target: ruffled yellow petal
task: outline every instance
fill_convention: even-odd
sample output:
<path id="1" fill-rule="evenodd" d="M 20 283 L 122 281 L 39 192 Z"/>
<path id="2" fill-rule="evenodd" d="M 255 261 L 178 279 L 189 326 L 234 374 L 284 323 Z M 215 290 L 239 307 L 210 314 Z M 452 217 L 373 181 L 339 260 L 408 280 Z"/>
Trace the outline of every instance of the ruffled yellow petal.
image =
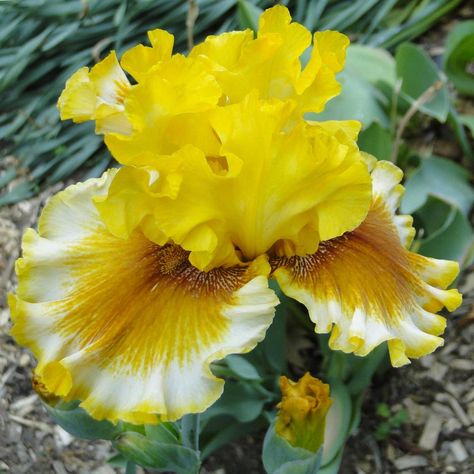
<path id="1" fill-rule="evenodd" d="M 211 154 L 217 150 L 218 144 L 207 120 L 207 112 L 216 106 L 221 95 L 221 90 L 213 76 L 209 73 L 204 62 L 199 59 L 187 58 L 181 55 L 175 55 L 168 61 L 160 62 L 147 74 L 145 78 L 130 91 L 125 101 L 125 112 L 134 130 L 129 136 L 114 134 L 107 135 L 105 141 L 113 155 L 118 161 L 124 164 L 143 165 L 146 160 L 143 156 L 150 153 L 157 154 L 165 154 L 173 152 L 183 145 L 191 143 L 201 147 L 207 153 Z"/>
<path id="2" fill-rule="evenodd" d="M 156 245 L 138 231 L 125 239 L 116 238 L 104 227 L 91 198 L 106 193 L 114 172 L 98 180 L 92 180 L 68 188 L 51 199 L 42 214 L 38 233 L 31 230 L 25 234 L 22 257 L 17 264 L 19 283 L 17 295 L 10 295 L 9 299 L 14 325 L 12 333 L 18 342 L 32 349 L 38 359 L 36 378 L 46 391 L 69 400 L 79 399 L 83 408 L 96 418 L 146 423 L 157 422 L 157 414 L 165 419 L 177 419 L 186 413 L 203 411 L 221 395 L 223 382 L 210 372 L 209 363 L 230 353 L 249 351 L 262 339 L 272 319 L 277 298 L 268 287 L 269 264 L 263 256 L 250 264 L 215 269 L 205 274 L 189 264 L 187 252 L 174 244 Z"/>
<path id="3" fill-rule="evenodd" d="M 189 54 L 190 57 L 199 57 L 204 58 L 208 61 L 214 72 L 218 77 L 220 72 L 224 72 L 238 67 L 239 62 L 243 53 L 243 46 L 253 40 L 253 32 L 249 29 L 242 31 L 238 31 L 226 32 L 219 35 L 210 35 L 201 43 L 193 47 Z"/>
<path id="4" fill-rule="evenodd" d="M 160 62 L 169 60 L 171 58 L 174 42 L 174 37 L 169 33 L 160 29 L 156 29 L 148 32 L 148 37 L 152 46 L 144 46 L 140 44 L 126 51 L 123 55 L 120 62 L 123 69 L 132 75 L 138 82 L 142 81 L 148 72 Z"/>
<path id="5" fill-rule="evenodd" d="M 303 118 L 306 112 L 321 112 L 327 101 L 339 93 L 340 87 L 334 76 L 343 66 L 348 39 L 343 35 L 330 31 L 315 34 L 310 61 L 302 68 L 302 54 L 311 47 L 312 35 L 304 26 L 292 21 L 288 9 L 278 4 L 261 14 L 257 37 L 249 30 L 206 37 L 205 41 L 192 49 L 188 57 L 172 53 L 174 39 L 172 35 L 162 30 L 153 30 L 148 33 L 151 46 L 137 45 L 124 53 L 120 67 L 114 52 L 90 70 L 83 68 L 69 79 L 58 103 L 62 119 L 72 119 L 77 122 L 96 120 L 96 132 L 105 134 L 105 141 L 115 159 L 124 164 L 136 166 L 151 166 L 154 160 L 151 155 L 171 154 L 183 146 L 192 145 L 202 150 L 209 158 L 218 157 L 220 144 L 209 122 L 214 110 L 244 101 L 250 95 L 255 94 L 259 99 L 287 101 L 293 112 L 287 118 L 286 128 L 290 128 Z M 138 84 L 131 86 L 121 66 L 135 78 Z"/>
<path id="6" fill-rule="evenodd" d="M 78 71 L 67 81 L 66 86 L 58 101 L 58 106 L 62 120 L 71 119 L 77 123 L 89 120 L 96 120 L 96 133 L 107 133 L 112 132 L 126 134 L 131 132 L 131 125 L 124 113 L 123 103 L 130 89 L 130 84 L 125 74 L 118 63 L 115 53 L 112 51 L 107 57 L 89 70 L 83 67 Z"/>
<path id="7" fill-rule="evenodd" d="M 255 39 L 250 31 L 226 33 L 221 35 L 208 37 L 203 43 L 193 48 L 189 56 L 206 59 L 222 89 L 226 103 L 236 103 L 244 99 L 250 92 L 257 90 L 260 97 L 266 99 L 276 98 L 295 101 L 294 117 L 300 117 L 306 112 L 321 112 L 326 102 L 340 92 L 340 87 L 334 75 L 342 69 L 345 57 L 345 51 L 349 43 L 348 38 L 340 33 L 330 31 L 314 34 L 314 45 L 309 63 L 302 70 L 301 55 L 312 43 L 311 33 L 302 25 L 291 21 L 291 17 L 287 8 L 279 4 L 263 12 L 260 18 L 259 31 Z"/>
<path id="8" fill-rule="evenodd" d="M 206 270 L 223 264 L 232 265 L 241 260 L 250 260 L 266 252 L 276 252 L 280 255 L 302 255 L 314 252 L 320 239 L 333 238 L 359 225 L 367 213 L 371 198 L 370 176 L 355 144 L 344 131 L 345 124 L 335 133 L 329 125 L 313 125 L 302 122 L 288 132 L 284 132 L 284 125 L 292 111 L 288 104 L 262 102 L 250 96 L 241 104 L 224 107 L 214 112 L 210 121 L 221 145 L 218 157 L 214 161 L 194 147 L 185 147 L 169 157 L 157 157 L 155 165 L 143 170 L 123 169 L 118 174 L 124 178 L 111 186 L 108 197 L 98 204 L 102 217 L 112 231 L 121 236 L 128 235 L 137 224 L 138 214 L 142 220 L 144 232 L 155 241 L 163 234 L 191 252 L 191 262 L 199 268 Z M 159 190 L 170 179 L 180 184 L 176 196 L 163 196 Z M 148 185 L 152 168 L 159 177 L 152 185 Z M 145 193 L 149 198 L 147 205 L 141 202 Z M 116 228 L 119 222 L 134 223 Z M 117 219 L 117 211 L 127 215 Z M 136 203 L 132 203 L 132 195 L 136 195 Z"/>
<path id="9" fill-rule="evenodd" d="M 95 113 L 97 100 L 97 96 L 89 77 L 89 69 L 86 67 L 80 69 L 71 76 L 66 83 L 65 88 L 58 101 L 58 106 L 60 113 L 61 120 L 73 119 L 74 122 L 79 123 L 95 118 Z"/>
<path id="10" fill-rule="evenodd" d="M 378 162 L 372 171 L 374 199 L 368 216 L 358 228 L 337 238 L 321 242 L 317 252 L 309 256 L 286 259 L 272 259 L 273 274 L 286 294 L 307 306 L 318 333 L 332 332 L 329 344 L 333 348 L 363 356 L 383 342 L 387 340 L 392 364 L 398 366 L 409 363 L 409 358 L 417 358 L 432 352 L 443 343 L 443 339 L 438 336 L 444 332 L 445 318 L 433 314 L 444 306 L 452 312 L 461 302 L 461 296 L 457 290 L 445 290 L 459 272 L 458 263 L 428 258 L 411 252 L 405 249 L 406 234 L 400 230 L 394 213 L 404 189 L 399 183 L 403 174 L 396 166 L 387 162 Z"/>

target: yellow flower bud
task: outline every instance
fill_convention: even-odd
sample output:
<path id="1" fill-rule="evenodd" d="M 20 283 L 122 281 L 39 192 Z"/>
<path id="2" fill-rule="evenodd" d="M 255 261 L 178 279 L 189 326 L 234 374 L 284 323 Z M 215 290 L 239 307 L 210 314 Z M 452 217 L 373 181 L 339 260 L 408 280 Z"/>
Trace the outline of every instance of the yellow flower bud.
<path id="1" fill-rule="evenodd" d="M 282 394 L 282 400 L 278 405 L 279 410 L 276 423 L 276 432 L 293 446 L 303 448 L 316 453 L 324 442 L 325 421 L 327 413 L 332 403 L 329 397 L 330 389 L 329 385 L 307 373 L 295 383 L 283 375 L 280 379 L 280 386 Z"/>

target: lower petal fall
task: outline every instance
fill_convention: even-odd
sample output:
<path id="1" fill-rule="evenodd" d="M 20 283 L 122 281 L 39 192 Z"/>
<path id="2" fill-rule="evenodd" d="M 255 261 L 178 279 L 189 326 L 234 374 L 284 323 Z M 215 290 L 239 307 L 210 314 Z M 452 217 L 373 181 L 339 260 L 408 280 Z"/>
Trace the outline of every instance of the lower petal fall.
<path id="1" fill-rule="evenodd" d="M 23 244 L 23 257 L 17 264 L 19 283 L 17 295 L 10 295 L 9 299 L 14 325 L 12 332 L 18 342 L 32 349 L 38 359 L 36 375 L 48 391 L 67 400 L 80 400 L 82 405 L 94 418 L 152 423 L 160 419 L 177 419 L 185 414 L 204 410 L 220 396 L 224 382 L 214 377 L 209 368 L 210 363 L 231 353 L 249 351 L 262 339 L 272 319 L 278 300 L 266 281 L 270 268 L 265 258 L 256 259 L 251 265 L 214 269 L 208 272 L 199 271 L 189 263 L 188 252 L 173 244 L 157 245 L 137 231 L 126 240 L 110 235 L 90 200 L 109 186 L 110 175 L 69 188 L 52 198 L 45 209 L 40 225 L 40 235 L 31 230 L 26 233 Z M 69 224 L 77 228 L 83 222 L 82 232 L 68 233 L 68 215 L 75 221 Z"/>
<path id="2" fill-rule="evenodd" d="M 332 331 L 329 343 L 331 348 L 362 356 L 366 355 L 382 342 L 387 341 L 392 365 L 399 366 L 409 363 L 409 358 L 417 358 L 430 353 L 443 344 L 443 339 L 438 336 L 444 332 L 446 322 L 444 318 L 434 313 L 445 307 L 451 312 L 461 304 L 461 296 L 456 289 L 446 290 L 458 274 L 459 268 L 456 262 L 428 258 L 409 251 L 405 246 L 406 240 L 400 231 L 399 218 L 407 216 L 395 216 L 394 209 L 404 191 L 399 184 L 401 175 L 395 166 L 381 161 L 375 166 L 372 175 L 374 182 L 374 200 L 365 221 L 356 229 L 341 236 L 321 243 L 316 253 L 303 257 L 279 258 L 275 257 L 271 259 L 273 274 L 286 294 L 305 305 L 318 333 L 327 333 Z"/>

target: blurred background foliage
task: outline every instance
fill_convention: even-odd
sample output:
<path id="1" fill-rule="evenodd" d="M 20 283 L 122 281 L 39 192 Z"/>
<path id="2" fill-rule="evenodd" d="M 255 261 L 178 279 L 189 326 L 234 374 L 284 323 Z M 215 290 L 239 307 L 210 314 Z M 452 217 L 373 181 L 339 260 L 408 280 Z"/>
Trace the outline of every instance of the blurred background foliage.
<path id="1" fill-rule="evenodd" d="M 358 119 L 364 124 L 359 146 L 381 159 L 392 160 L 405 170 L 407 191 L 402 208 L 403 212 L 413 213 L 419 234 L 415 245 L 421 253 L 441 258 L 454 258 L 466 266 L 474 257 L 473 235 L 469 215 L 474 196 L 469 180 L 469 167 L 473 164 L 472 135 L 474 131 L 474 117 L 458 113 L 459 97 L 474 95 L 474 77 L 471 69 L 474 47 L 474 21 L 459 21 L 448 37 L 442 53 L 434 60 L 414 41 L 444 18 L 467 3 L 460 0 L 288 0 L 279 2 L 289 6 L 295 20 L 314 30 L 334 29 L 348 34 L 352 41 L 347 58 L 347 66 L 339 78 L 343 85 L 343 94 L 329 103 L 324 113 L 310 119 Z M 187 51 L 186 23 L 191 2 L 183 0 L 2 0 L 0 5 L 0 139 L 2 156 L 14 156 L 11 164 L 0 175 L 0 206 L 16 202 L 34 195 L 43 187 L 68 179 L 99 175 L 113 162 L 100 137 L 94 136 L 92 123 L 76 124 L 60 122 L 55 103 L 67 78 L 80 67 L 93 64 L 113 48 L 119 53 L 139 42 L 146 42 L 146 31 L 158 27 L 172 32 L 176 38 L 175 51 Z M 269 0 L 195 0 L 199 12 L 193 28 L 194 39 L 198 41 L 208 34 L 233 29 L 256 28 L 261 10 L 276 3 Z M 438 133 L 446 134 L 457 142 L 462 154 L 455 161 L 434 155 L 429 138 Z M 410 136 L 414 127 L 427 133 L 422 146 L 413 146 Z"/>

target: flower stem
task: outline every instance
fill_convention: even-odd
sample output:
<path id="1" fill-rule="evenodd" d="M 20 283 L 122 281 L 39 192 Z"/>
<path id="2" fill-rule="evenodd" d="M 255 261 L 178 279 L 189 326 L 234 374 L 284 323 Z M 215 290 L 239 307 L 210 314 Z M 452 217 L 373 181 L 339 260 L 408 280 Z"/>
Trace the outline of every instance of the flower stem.
<path id="1" fill-rule="evenodd" d="M 199 425 L 200 421 L 200 413 L 196 414 L 190 414 L 186 415 L 182 418 L 181 425 L 182 445 L 194 450 L 199 454 L 199 435 L 200 429 Z"/>

